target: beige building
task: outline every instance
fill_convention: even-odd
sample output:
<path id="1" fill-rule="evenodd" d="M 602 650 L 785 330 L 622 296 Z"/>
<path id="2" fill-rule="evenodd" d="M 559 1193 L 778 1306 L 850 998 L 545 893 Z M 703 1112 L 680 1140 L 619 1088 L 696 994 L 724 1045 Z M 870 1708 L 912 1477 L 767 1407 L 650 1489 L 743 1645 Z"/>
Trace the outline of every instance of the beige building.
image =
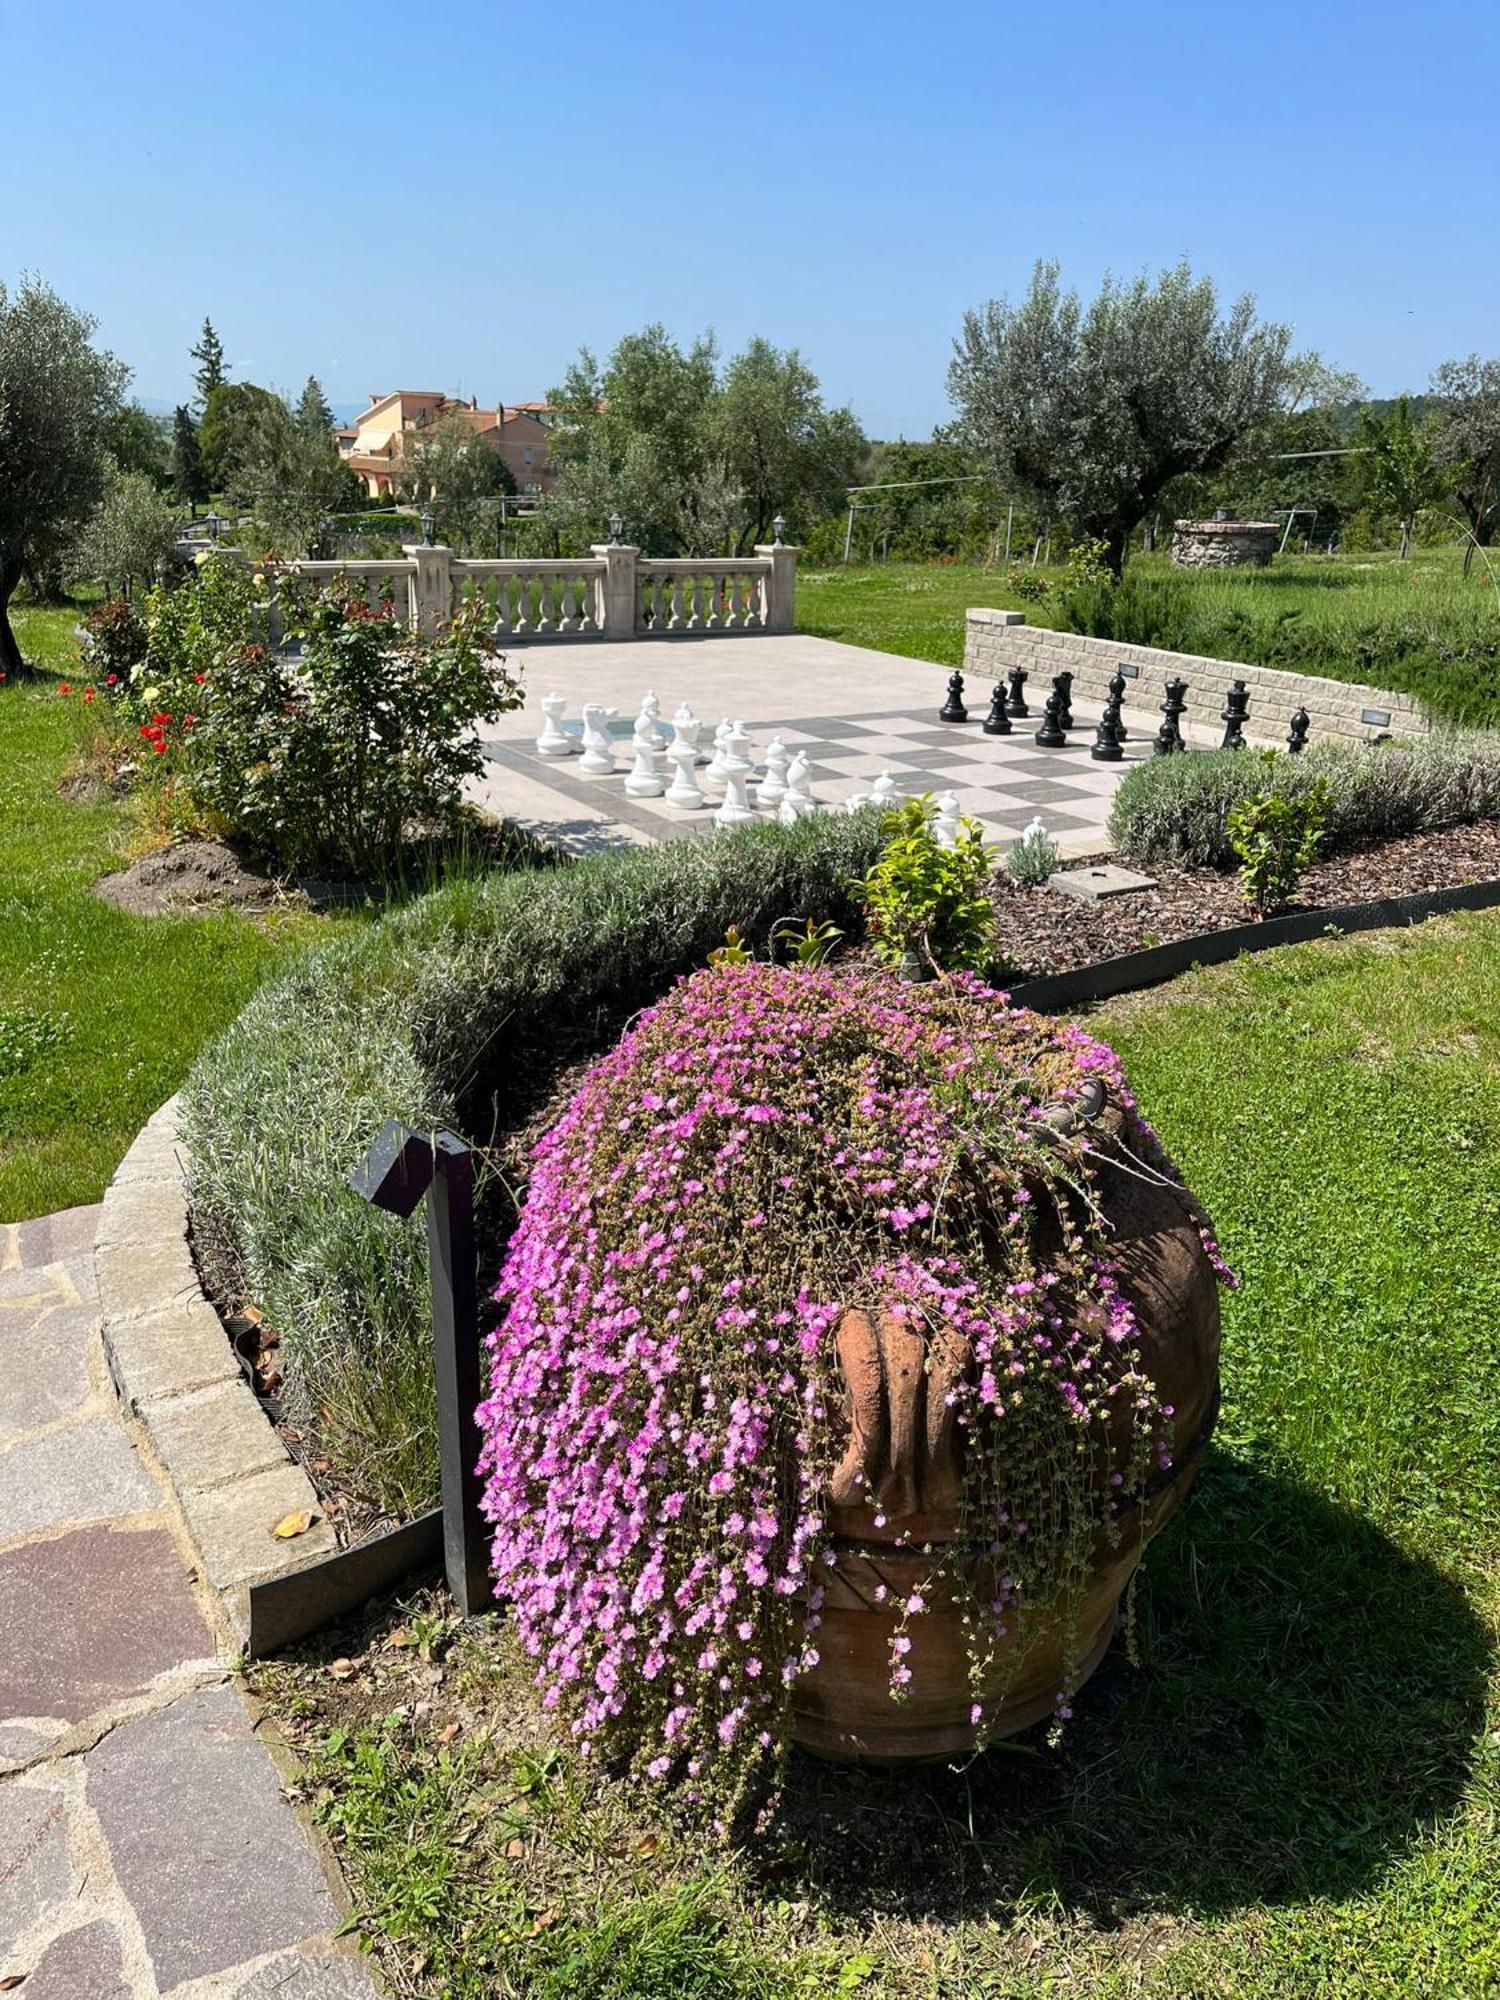
<path id="1" fill-rule="evenodd" d="M 482 410 L 474 398 L 466 402 L 438 392 L 399 391 L 372 397 L 370 406 L 351 424 L 337 428 L 335 437 L 341 457 L 360 479 L 371 499 L 393 494 L 406 433 L 446 418 L 458 417 L 503 458 L 520 494 L 540 496 L 549 490 L 554 480 L 547 467 L 550 406 L 541 400 Z"/>

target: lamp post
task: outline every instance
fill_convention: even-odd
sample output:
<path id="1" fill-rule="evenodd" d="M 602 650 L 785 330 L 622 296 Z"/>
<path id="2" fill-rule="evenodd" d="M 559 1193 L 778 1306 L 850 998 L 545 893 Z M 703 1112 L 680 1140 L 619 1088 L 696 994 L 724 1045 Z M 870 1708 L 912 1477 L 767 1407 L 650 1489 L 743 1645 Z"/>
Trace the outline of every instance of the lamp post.
<path id="1" fill-rule="evenodd" d="M 424 544 L 431 547 L 434 543 L 435 517 L 430 500 L 423 506 L 420 516 L 420 524 Z"/>
<path id="2" fill-rule="evenodd" d="M 210 540 L 215 543 L 219 540 L 222 524 L 221 518 L 216 510 L 210 509 L 205 521 L 206 530 Z"/>
<path id="3" fill-rule="evenodd" d="M 616 511 L 611 514 L 609 521 L 611 544 L 618 547 L 622 544 L 624 522 L 620 512 Z"/>
<path id="4" fill-rule="evenodd" d="M 436 1379 L 445 1570 L 449 1586 L 462 1617 L 473 1617 L 493 1604 L 484 1522 L 480 1508 L 480 1436 L 475 1419 L 481 1392 L 475 1249 L 473 1230 L 473 1168 L 470 1148 L 452 1133 L 440 1130 L 428 1138 L 391 1119 L 382 1128 L 349 1184 L 377 1209 L 408 1218 L 425 1195 Z"/>
<path id="5" fill-rule="evenodd" d="M 779 513 L 774 517 L 772 525 L 774 546 L 783 546 L 786 523 L 784 516 Z"/>

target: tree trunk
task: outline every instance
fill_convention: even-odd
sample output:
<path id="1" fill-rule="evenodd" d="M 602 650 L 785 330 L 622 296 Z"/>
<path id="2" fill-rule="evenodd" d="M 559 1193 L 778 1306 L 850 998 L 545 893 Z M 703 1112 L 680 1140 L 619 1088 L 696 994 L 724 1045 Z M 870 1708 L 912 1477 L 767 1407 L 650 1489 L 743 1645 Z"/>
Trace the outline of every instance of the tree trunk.
<path id="1" fill-rule="evenodd" d="M 1128 531 L 1112 525 L 1103 537 L 1106 546 L 1104 559 L 1117 582 L 1121 578 L 1128 545 Z"/>
<path id="2" fill-rule="evenodd" d="M 24 660 L 9 620 L 9 604 L 14 591 L 21 579 L 22 567 L 19 562 L 0 564 L 0 670 L 9 678 L 29 677 L 31 671 Z"/>

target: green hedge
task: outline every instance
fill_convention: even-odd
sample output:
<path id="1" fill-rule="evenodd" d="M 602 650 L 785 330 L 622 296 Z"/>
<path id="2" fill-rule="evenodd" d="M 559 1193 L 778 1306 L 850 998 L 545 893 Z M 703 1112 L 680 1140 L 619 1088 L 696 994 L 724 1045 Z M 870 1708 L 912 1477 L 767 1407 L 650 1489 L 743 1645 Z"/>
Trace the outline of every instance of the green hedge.
<path id="1" fill-rule="evenodd" d="M 544 1106 L 562 1066 L 606 1047 L 633 1012 L 703 961 L 733 923 L 761 943 L 781 917 L 824 917 L 857 932 L 847 884 L 869 866 L 879 846 L 879 814 L 869 812 L 665 844 L 546 869 L 459 881 L 305 958 L 261 989 L 227 1033 L 200 1057 L 184 1089 L 184 1136 L 193 1156 L 192 1195 L 199 1257 L 220 1293 L 252 1300 L 280 1333 L 287 1410 L 373 1503 L 404 1517 L 436 1498 L 436 1462 L 425 1244 L 419 1215 L 406 1225 L 370 1209 L 346 1184 L 371 1138 L 391 1115 L 425 1130 L 444 1123 L 487 1151 L 481 1176 L 482 1278 L 495 1269 L 514 1204 L 499 1142 Z"/>
<path id="2" fill-rule="evenodd" d="M 1376 745 L 1324 744 L 1295 758 L 1279 754 L 1269 769 L 1261 756 L 1233 751 L 1152 758 L 1126 775 L 1114 797 L 1109 824 L 1111 838 L 1125 856 L 1141 861 L 1227 868 L 1235 863 L 1225 824 L 1230 808 L 1252 794 L 1269 788 L 1295 794 L 1321 776 L 1328 781 L 1329 798 L 1322 854 L 1335 855 L 1392 838 L 1500 816 L 1500 732 L 1454 732 Z"/>

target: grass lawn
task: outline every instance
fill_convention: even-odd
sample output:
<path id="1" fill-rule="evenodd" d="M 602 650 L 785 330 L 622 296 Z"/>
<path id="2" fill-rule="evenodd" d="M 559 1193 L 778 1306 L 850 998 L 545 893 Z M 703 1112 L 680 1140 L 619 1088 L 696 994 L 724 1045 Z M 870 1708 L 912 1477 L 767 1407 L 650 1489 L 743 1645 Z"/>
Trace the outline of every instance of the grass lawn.
<path id="1" fill-rule="evenodd" d="M 142 918 L 125 914 L 90 894 L 90 884 L 119 865 L 132 822 L 121 802 L 82 803 L 59 795 L 58 785 L 76 746 L 73 715 L 51 679 L 0 686 L 0 1220 L 18 1220 L 98 1199 L 141 1123 L 176 1089 L 199 1046 L 228 1022 L 280 954 L 309 935 L 315 920 L 299 917 L 253 922 L 241 916 Z M 59 677 L 76 671 L 72 610 L 20 610 L 12 613 L 24 654 Z"/>
<path id="2" fill-rule="evenodd" d="M 1266 569 L 1225 573 L 1173 571 L 1166 556 L 1132 558 L 1126 570 L 1126 592 L 1100 603 L 1110 627 L 1098 635 L 1409 691 L 1455 720 L 1500 724 L 1500 599 L 1495 578 L 1482 562 L 1464 579 L 1458 550 L 1420 549 L 1407 564 L 1385 554 L 1359 558 L 1280 556 Z M 1004 571 L 961 564 L 895 564 L 805 571 L 798 577 L 797 626 L 808 633 L 948 664 L 962 662 L 964 610 L 975 605 L 1020 610 L 1031 624 L 1095 631 L 1096 623 L 1070 621 L 1057 569 L 1047 573 L 1053 591 L 1039 602 L 1024 601 L 1006 586 Z"/>
<path id="3" fill-rule="evenodd" d="M 312 1782 L 397 1993 L 441 1996 L 924 1995 L 1095 2000 L 1340 2000 L 1500 1993 L 1500 1720 L 1495 1703 L 1500 1517 L 1500 1037 L 1500 915 L 1273 952 L 1110 1006 L 1098 1023 L 1122 1048 L 1144 1108 L 1210 1208 L 1244 1285 L 1226 1300 L 1224 1419 L 1194 1497 L 1150 1557 L 1140 1595 L 1141 1671 L 1113 1657 L 1082 1696 L 1061 1753 L 1026 1740 L 957 1769 L 860 1775 L 794 1758 L 779 1822 L 752 1858 L 713 1857 L 571 1762 L 537 1715 L 502 1625 L 455 1630 L 436 1596 L 381 1612 L 254 1676 L 312 1756 Z"/>

